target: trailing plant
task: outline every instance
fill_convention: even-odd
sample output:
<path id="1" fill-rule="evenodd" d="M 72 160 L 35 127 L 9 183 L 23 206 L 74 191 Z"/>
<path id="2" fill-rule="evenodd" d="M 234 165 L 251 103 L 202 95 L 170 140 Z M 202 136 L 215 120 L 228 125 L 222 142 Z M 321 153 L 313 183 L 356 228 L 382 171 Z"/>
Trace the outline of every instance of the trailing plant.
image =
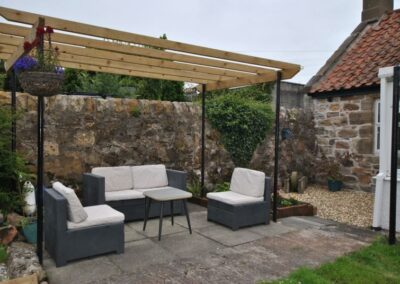
<path id="1" fill-rule="evenodd" d="M 250 161 L 254 151 L 259 143 L 265 138 L 267 131 L 271 128 L 273 120 L 273 112 L 269 104 L 264 103 L 251 99 L 246 98 L 233 94 L 218 96 L 207 101 L 206 110 L 207 117 L 213 127 L 217 129 L 222 134 L 222 142 L 230 154 L 236 166 L 242 166 L 246 167 Z"/>
<path id="2" fill-rule="evenodd" d="M 31 179 L 33 177 L 27 171 L 24 161 L 20 155 L 11 151 L 11 125 L 13 117 L 9 108 L 9 107 L 2 106 L 0 109 L 0 209 L 4 216 L 13 211 L 22 212 L 22 207 L 24 204 L 24 190 L 23 186 L 24 182 Z"/>
<path id="3" fill-rule="evenodd" d="M 131 110 L 131 114 L 132 116 L 137 118 L 138 117 L 141 115 L 141 111 L 139 107 L 138 106 L 134 106 Z"/>
<path id="4" fill-rule="evenodd" d="M 229 191 L 230 187 L 230 183 L 228 182 L 224 182 L 222 183 L 217 183 L 214 188 L 214 192 L 224 192 Z"/>
<path id="5" fill-rule="evenodd" d="M 55 31 L 49 26 L 45 27 L 38 27 L 36 31 L 36 38 L 33 42 L 25 41 L 23 46 L 25 51 L 28 55 L 26 55 L 18 59 L 14 65 L 14 69 L 18 75 L 19 74 L 28 71 L 52 72 L 57 73 L 63 73 L 64 69 L 60 67 L 58 60 L 58 48 L 52 48 L 51 34 Z M 48 44 L 47 48 L 43 43 L 43 39 L 46 37 Z M 29 55 L 29 51 L 33 50 L 33 54 Z"/>
<path id="6" fill-rule="evenodd" d="M 283 198 L 282 196 L 278 195 L 277 200 L 278 207 L 286 207 L 293 206 L 301 204 L 301 202 L 293 198 Z"/>

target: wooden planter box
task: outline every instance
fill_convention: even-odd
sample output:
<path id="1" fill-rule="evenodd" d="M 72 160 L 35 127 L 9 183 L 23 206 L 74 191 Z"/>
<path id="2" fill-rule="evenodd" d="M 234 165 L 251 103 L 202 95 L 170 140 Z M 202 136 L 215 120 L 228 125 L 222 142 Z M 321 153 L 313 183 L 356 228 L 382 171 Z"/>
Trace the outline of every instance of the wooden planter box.
<path id="1" fill-rule="evenodd" d="M 189 202 L 202 206 L 207 208 L 208 204 L 208 199 L 206 198 L 194 197 L 194 196 L 190 198 L 189 197 Z"/>
<path id="2" fill-rule="evenodd" d="M 304 204 L 294 205 L 295 206 L 281 207 L 277 208 L 277 218 L 283 218 L 293 216 L 314 216 L 316 213 L 317 208 L 316 208 L 309 204 L 305 203 Z"/>

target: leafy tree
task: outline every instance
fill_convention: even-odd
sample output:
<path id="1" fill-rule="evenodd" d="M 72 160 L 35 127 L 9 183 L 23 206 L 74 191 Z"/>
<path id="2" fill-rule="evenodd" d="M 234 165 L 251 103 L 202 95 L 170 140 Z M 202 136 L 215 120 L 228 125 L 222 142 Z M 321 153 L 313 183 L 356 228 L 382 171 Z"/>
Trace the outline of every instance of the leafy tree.
<path id="1" fill-rule="evenodd" d="M 119 75 L 103 73 L 79 71 L 66 68 L 63 91 L 67 93 L 82 92 L 96 93 L 116 97 L 124 97 L 156 100 L 179 101 L 184 101 L 185 99 L 183 89 L 184 83 L 180 82 L 143 78 Z M 167 39 L 167 37 L 164 33 L 160 38 L 163 39 Z M 149 46 L 145 47 L 161 50 L 163 49 Z"/>
<path id="2" fill-rule="evenodd" d="M 267 103 L 272 101 L 272 85 L 269 83 L 264 83 L 260 84 L 252 85 L 250 86 L 241 88 L 231 89 L 225 89 L 211 92 L 210 95 L 212 97 L 216 97 L 226 95 L 234 95 L 240 97 L 254 100 Z"/>
<path id="3" fill-rule="evenodd" d="M 137 85 L 136 94 L 137 98 L 142 99 L 158 100 L 171 101 L 185 101 L 185 97 L 183 91 L 184 82 L 169 81 L 154 79 L 139 79 Z"/>
<path id="4" fill-rule="evenodd" d="M 83 76 L 81 75 L 87 72 L 75 69 L 67 68 L 66 68 L 64 74 L 64 81 L 63 85 L 62 90 L 65 93 L 71 93 L 78 92 L 82 87 L 82 82 L 80 76 Z"/>

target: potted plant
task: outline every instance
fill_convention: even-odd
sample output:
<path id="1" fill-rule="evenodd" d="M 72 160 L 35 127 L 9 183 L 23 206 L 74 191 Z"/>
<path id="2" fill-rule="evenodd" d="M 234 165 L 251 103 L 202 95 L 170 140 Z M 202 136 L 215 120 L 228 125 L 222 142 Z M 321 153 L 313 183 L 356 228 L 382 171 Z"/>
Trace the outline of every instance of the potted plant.
<path id="1" fill-rule="evenodd" d="M 327 159 L 326 162 L 325 166 L 324 166 L 326 170 L 328 185 L 328 189 L 332 192 L 340 191 L 342 189 L 343 185 L 343 176 L 340 171 L 341 167 L 340 163 L 334 159 Z"/>
<path id="2" fill-rule="evenodd" d="M 29 216 L 31 217 L 25 217 L 21 220 L 20 225 L 22 229 L 23 234 L 28 242 L 31 244 L 36 244 L 37 240 L 37 218 L 33 216 Z"/>
<path id="3" fill-rule="evenodd" d="M 47 26 L 48 27 L 38 27 L 36 33 L 36 39 L 32 42 L 24 41 L 24 48 L 26 55 L 17 60 L 14 67 L 22 87 L 25 91 L 35 96 L 51 96 L 57 94 L 61 88 L 64 78 L 64 70 L 58 65 L 58 49 L 52 47 L 51 35 L 54 31 L 51 27 Z M 44 39 L 47 39 L 47 45 L 44 44 Z M 29 55 L 32 50 L 33 55 Z"/>

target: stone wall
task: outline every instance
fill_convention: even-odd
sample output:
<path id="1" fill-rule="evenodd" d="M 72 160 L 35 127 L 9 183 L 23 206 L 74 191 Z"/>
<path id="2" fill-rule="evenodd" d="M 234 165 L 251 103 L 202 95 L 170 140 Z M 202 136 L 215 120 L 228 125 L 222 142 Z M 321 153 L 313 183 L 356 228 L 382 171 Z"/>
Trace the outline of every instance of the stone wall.
<path id="1" fill-rule="evenodd" d="M 360 189 L 370 191 L 372 186 L 372 177 L 377 173 L 379 166 L 379 158 L 374 152 L 374 135 L 373 131 L 374 115 L 374 102 L 379 96 L 378 92 L 364 95 L 358 95 L 318 99 L 314 98 L 314 117 L 315 121 L 317 142 L 320 150 L 328 157 L 342 156 L 348 154 L 349 159 L 344 164 L 342 169 L 345 176 L 345 185 L 351 188 Z"/>
<path id="2" fill-rule="evenodd" d="M 90 171 L 92 167 L 101 166 L 132 165 L 163 163 L 169 168 L 184 170 L 199 175 L 200 171 L 200 154 L 201 120 L 199 107 L 192 103 L 186 103 L 125 99 L 121 99 L 58 95 L 50 98 L 46 98 L 45 123 L 45 164 L 46 182 L 56 179 L 72 183 L 81 181 L 82 173 Z M 17 94 L 18 109 L 22 113 L 17 125 L 17 144 L 19 150 L 25 153 L 25 156 L 34 170 L 37 158 L 36 151 L 36 98 L 26 94 Z M 227 152 L 219 141 L 219 133 L 206 125 L 206 180 L 208 184 L 223 180 L 229 179 L 234 166 Z M 10 104 L 10 93 L 0 92 L 0 104 Z"/>

